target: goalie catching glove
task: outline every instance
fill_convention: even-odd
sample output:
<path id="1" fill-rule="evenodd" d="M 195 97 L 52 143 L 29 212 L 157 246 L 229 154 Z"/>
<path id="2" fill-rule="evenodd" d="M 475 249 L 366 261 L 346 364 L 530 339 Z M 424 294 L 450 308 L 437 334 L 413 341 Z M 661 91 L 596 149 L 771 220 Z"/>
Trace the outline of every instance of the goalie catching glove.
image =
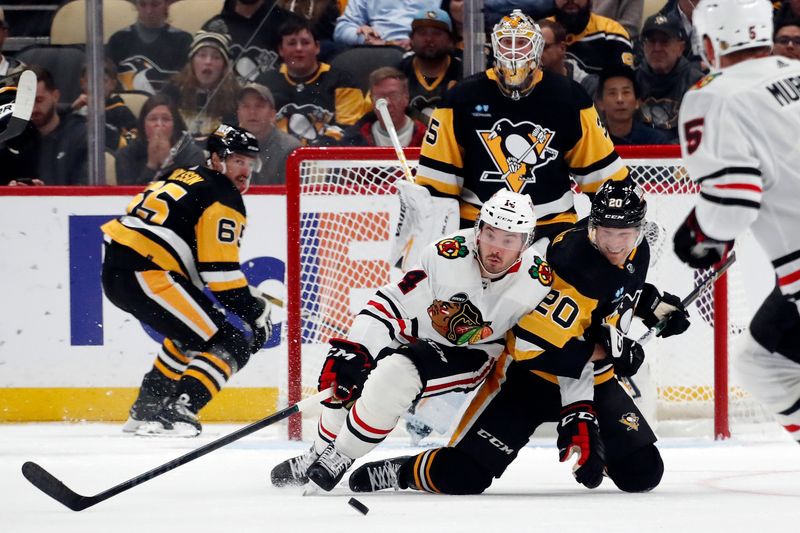
<path id="1" fill-rule="evenodd" d="M 578 482 L 590 489 L 598 487 L 602 483 L 605 464 L 605 454 L 604 445 L 600 436 L 599 424 L 591 401 L 578 401 L 570 404 L 562 408 L 557 430 L 558 434 L 557 441 L 560 462 L 566 462 L 573 454 L 578 453 L 578 458 L 573 470 L 573 475 Z"/>
<path id="2" fill-rule="evenodd" d="M 643 363 L 645 355 L 643 348 L 638 342 L 625 336 L 615 327 L 604 323 L 603 328 L 605 333 L 602 340 L 607 356 L 612 358 L 615 373 L 621 377 L 627 377 L 635 375 Z"/>
<path id="3" fill-rule="evenodd" d="M 272 333 L 271 312 L 271 304 L 265 295 L 256 288 L 250 285 L 249 290 L 255 301 L 258 315 L 254 313 L 250 320 L 246 320 L 247 325 L 251 329 L 253 336 L 250 351 L 254 354 L 260 350 L 266 341 L 270 338 Z"/>
<path id="4" fill-rule="evenodd" d="M 649 328 L 656 326 L 660 321 L 665 320 L 664 326 L 656 335 L 665 338 L 685 332 L 690 325 L 689 316 L 679 297 L 666 292 L 661 294 L 656 287 L 649 283 L 645 283 L 637 307 L 637 314 L 641 317 L 644 324 Z"/>
<path id="5" fill-rule="evenodd" d="M 673 239 L 674 250 L 679 259 L 693 268 L 709 268 L 723 259 L 729 253 L 733 246 L 733 241 L 719 241 L 705 235 L 699 226 L 694 209 L 677 230 Z"/>
<path id="6" fill-rule="evenodd" d="M 331 347 L 325 360 L 318 384 L 318 390 L 322 391 L 333 386 L 333 396 L 322 403 L 330 407 L 340 407 L 355 400 L 369 373 L 374 366 L 374 361 L 367 349 L 363 345 L 343 339 L 334 338 L 330 340 Z"/>

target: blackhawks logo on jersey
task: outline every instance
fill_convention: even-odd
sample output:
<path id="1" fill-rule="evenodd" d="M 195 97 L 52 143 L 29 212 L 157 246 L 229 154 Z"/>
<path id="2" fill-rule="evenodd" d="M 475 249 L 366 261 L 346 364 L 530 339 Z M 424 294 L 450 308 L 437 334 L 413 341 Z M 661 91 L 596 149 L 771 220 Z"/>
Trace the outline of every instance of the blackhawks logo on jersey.
<path id="1" fill-rule="evenodd" d="M 427 309 L 433 327 L 436 331 L 454 345 L 475 344 L 492 335 L 491 322 L 485 322 L 479 309 L 467 299 L 467 294 L 460 293 L 451 297 L 449 301 L 435 300 Z"/>
<path id="2" fill-rule="evenodd" d="M 553 282 L 553 273 L 548 263 L 539 257 L 535 257 L 534 263 L 530 268 L 528 272 L 531 277 L 539 281 L 543 286 L 550 286 Z"/>
<path id="3" fill-rule="evenodd" d="M 438 255 L 448 259 L 453 259 L 465 257 L 469 254 L 468 249 L 465 243 L 465 238 L 462 236 L 458 236 L 442 240 L 436 243 Z"/>
<path id="4" fill-rule="evenodd" d="M 510 190 L 522 193 L 526 185 L 536 181 L 535 170 L 546 165 L 557 158 L 559 152 L 550 146 L 555 135 L 554 131 L 531 122 L 525 121 L 515 124 L 504 118 L 497 121 L 490 130 L 478 130 L 477 133 L 496 166 L 497 171 L 483 171 L 480 181 L 493 182 L 504 182 Z"/>

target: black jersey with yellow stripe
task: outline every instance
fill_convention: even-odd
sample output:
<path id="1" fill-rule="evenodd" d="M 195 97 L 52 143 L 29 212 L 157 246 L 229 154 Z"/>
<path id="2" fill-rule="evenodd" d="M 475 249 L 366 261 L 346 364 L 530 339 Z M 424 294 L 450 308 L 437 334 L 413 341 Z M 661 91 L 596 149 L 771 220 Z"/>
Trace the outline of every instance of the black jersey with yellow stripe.
<path id="1" fill-rule="evenodd" d="M 610 18 L 592 13 L 585 28 L 578 34 L 567 33 L 566 37 L 567 51 L 567 57 L 574 59 L 582 69 L 590 73 L 598 74 L 605 69 L 621 65 L 633 68 L 634 64 L 633 48 L 627 30 L 618 22 Z M 550 20 L 556 20 L 552 16 Z"/>
<path id="2" fill-rule="evenodd" d="M 573 178 L 584 192 L 594 193 L 606 179 L 624 179 L 628 173 L 599 118 L 592 100 L 578 84 L 563 76 L 549 72 L 537 72 L 536 85 L 529 95 L 517 101 L 504 96 L 496 84 L 494 70 L 489 70 L 463 81 L 446 93 L 431 118 L 421 151 L 416 181 L 430 189 L 434 195 L 460 198 L 462 225 L 466 226 L 477 218 L 482 204 L 498 190 L 504 188 L 532 196 L 539 224 L 575 223 L 577 219 L 571 187 Z"/>
<path id="3" fill-rule="evenodd" d="M 535 310 L 522 318 L 507 336 L 507 349 L 514 359 L 530 370 L 548 380 L 556 382 L 555 375 L 577 378 L 600 338 L 602 325 L 607 323 L 623 332 L 627 332 L 647 274 L 650 252 L 646 239 L 633 250 L 621 267 L 613 265 L 595 248 L 589 239 L 586 221 L 582 220 L 572 229 L 558 235 L 548 247 L 547 259 L 555 275 L 551 291 Z M 601 362 L 595 365 L 596 380 L 602 381 L 612 376 L 611 364 Z"/>
<path id="4" fill-rule="evenodd" d="M 318 143 L 326 137 L 338 141 L 342 136 L 342 126 L 352 126 L 367 111 L 362 91 L 357 87 L 347 72 L 333 68 L 328 63 L 320 63 L 317 71 L 307 79 L 300 80 L 292 77 L 284 63 L 278 70 L 266 72 L 259 77 L 258 82 L 268 87 L 275 98 L 276 123 L 280 130 L 293 135 L 305 144 Z"/>
<path id="5" fill-rule="evenodd" d="M 124 215 L 101 226 L 109 246 L 105 259 L 107 266 L 120 269 L 173 271 L 183 275 L 199 288 L 207 287 L 217 295 L 223 305 L 246 319 L 250 314 L 252 303 L 247 280 L 241 270 L 239 255 L 240 242 L 246 223 L 246 212 L 241 194 L 226 176 L 207 167 L 177 168 L 164 179 L 152 182 L 130 202 Z"/>
<path id="6" fill-rule="evenodd" d="M 463 69 L 461 59 L 454 54 L 447 55 L 447 68 L 436 77 L 425 76 L 419 67 L 418 61 L 414 53 L 410 53 L 404 57 L 398 67 L 408 78 L 410 102 L 408 107 L 410 116 L 427 124 L 433 109 L 437 106 L 445 92 L 456 84 L 462 77 Z"/>

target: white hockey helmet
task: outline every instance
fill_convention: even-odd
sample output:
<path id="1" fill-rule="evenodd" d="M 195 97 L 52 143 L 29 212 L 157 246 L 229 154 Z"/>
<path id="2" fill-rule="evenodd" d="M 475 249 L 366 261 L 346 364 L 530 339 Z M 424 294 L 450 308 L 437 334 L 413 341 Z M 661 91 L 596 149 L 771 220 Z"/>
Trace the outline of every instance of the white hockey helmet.
<path id="1" fill-rule="evenodd" d="M 720 56 L 751 48 L 772 47 L 773 22 L 772 5 L 768 0 L 701 0 L 694 9 L 692 20 L 695 31 L 694 35 L 703 58 L 714 70 L 719 70 Z M 715 56 L 713 63 L 706 55 L 702 39 L 707 35 L 711 42 Z"/>
<path id="2" fill-rule="evenodd" d="M 539 68 L 544 45 L 544 39 L 538 26 L 532 19 L 516 8 L 508 15 L 502 18 L 493 28 L 491 37 L 493 53 L 495 60 L 494 68 L 498 85 L 503 93 L 514 100 L 528 95 L 533 88 L 535 75 Z"/>
<path id="3" fill-rule="evenodd" d="M 536 224 L 536 218 L 532 201 L 530 196 L 514 192 L 507 189 L 501 189 L 483 204 L 480 214 L 475 224 L 476 238 L 484 225 L 489 225 L 502 230 L 515 233 L 521 233 L 525 235 L 523 249 L 528 247 L 533 242 L 533 235 Z"/>

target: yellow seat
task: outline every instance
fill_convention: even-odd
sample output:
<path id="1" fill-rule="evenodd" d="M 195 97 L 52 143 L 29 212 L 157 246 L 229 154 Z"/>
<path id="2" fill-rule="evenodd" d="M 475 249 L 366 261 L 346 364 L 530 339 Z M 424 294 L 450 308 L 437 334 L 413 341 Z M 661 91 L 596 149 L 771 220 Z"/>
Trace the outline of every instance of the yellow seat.
<path id="1" fill-rule="evenodd" d="M 142 108 L 144 104 L 151 95 L 143 92 L 131 91 L 129 92 L 120 92 L 118 93 L 127 106 L 138 120 Z"/>
<path id="2" fill-rule="evenodd" d="M 655 14 L 665 6 L 668 0 L 645 0 L 643 8 L 643 21 L 649 17 Z"/>
<path id="3" fill-rule="evenodd" d="M 51 44 L 65 45 L 72 44 L 86 44 L 86 0 L 73 0 L 59 7 L 53 18 L 50 35 Z M 103 40 L 105 44 L 113 33 L 136 22 L 138 18 L 138 13 L 133 3 L 126 0 L 103 0 L 103 21 L 104 35 Z"/>
<path id="4" fill-rule="evenodd" d="M 224 0 L 177 0 L 170 5 L 169 12 L 169 23 L 175 27 L 193 34 L 200 30 L 204 23 L 213 17 L 221 13 L 224 4 Z"/>
<path id="5" fill-rule="evenodd" d="M 116 158 L 111 152 L 107 151 L 105 153 L 105 163 L 106 185 L 117 185 L 116 166 Z"/>

